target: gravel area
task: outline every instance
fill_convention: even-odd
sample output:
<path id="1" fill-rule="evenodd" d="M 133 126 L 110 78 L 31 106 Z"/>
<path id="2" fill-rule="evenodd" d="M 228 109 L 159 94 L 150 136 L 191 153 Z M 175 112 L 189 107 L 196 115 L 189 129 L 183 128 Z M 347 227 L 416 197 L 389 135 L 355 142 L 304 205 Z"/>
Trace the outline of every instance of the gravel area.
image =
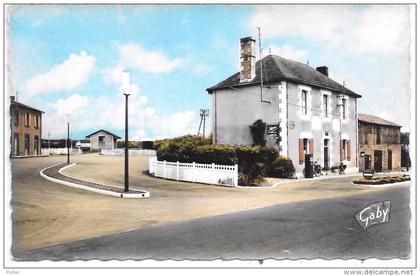
<path id="1" fill-rule="evenodd" d="M 72 183 L 86 186 L 102 190 L 110 191 L 118 193 L 140 194 L 144 191 L 130 190 L 128 192 L 124 192 L 124 189 L 119 187 L 115 187 L 91 182 L 78 179 L 67 176 L 60 173 L 59 172 L 60 169 L 70 164 L 66 163 L 63 163 L 51 167 L 45 170 L 44 174 L 50 177 L 65 181 L 71 182 Z"/>

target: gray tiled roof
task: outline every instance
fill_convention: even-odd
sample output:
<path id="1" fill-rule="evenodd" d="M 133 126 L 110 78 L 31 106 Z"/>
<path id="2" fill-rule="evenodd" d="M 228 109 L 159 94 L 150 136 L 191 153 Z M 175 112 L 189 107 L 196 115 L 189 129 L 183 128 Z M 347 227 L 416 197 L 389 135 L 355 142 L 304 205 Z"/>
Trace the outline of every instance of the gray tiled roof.
<path id="1" fill-rule="evenodd" d="M 19 107 L 21 108 L 30 110 L 41 113 L 45 113 L 45 112 L 35 108 L 21 103 L 16 101 L 12 101 L 11 104 L 12 109 L 14 107 Z"/>
<path id="2" fill-rule="evenodd" d="M 362 122 L 373 124 L 390 126 L 401 127 L 401 126 L 395 123 L 388 121 L 376 116 L 365 114 L 360 114 L 359 112 L 358 116 L 358 120 Z"/>
<path id="3" fill-rule="evenodd" d="M 121 139 L 121 137 L 119 137 L 119 136 L 112 133 L 106 130 L 102 129 L 98 130 L 86 136 L 86 138 L 88 138 L 93 135 L 101 131 L 102 131 L 118 139 Z"/>
<path id="4" fill-rule="evenodd" d="M 274 55 L 269 55 L 263 58 L 263 84 L 275 83 L 284 80 L 318 87 L 340 92 L 353 97 L 360 97 L 362 96 L 346 88 L 330 78 L 319 72 L 315 69 L 305 64 L 287 59 Z M 207 89 L 209 93 L 215 90 L 232 87 L 238 87 L 243 85 L 260 84 L 260 61 L 257 61 L 256 66 L 256 76 L 252 81 L 240 83 L 240 73 L 238 72 L 219 83 Z"/>

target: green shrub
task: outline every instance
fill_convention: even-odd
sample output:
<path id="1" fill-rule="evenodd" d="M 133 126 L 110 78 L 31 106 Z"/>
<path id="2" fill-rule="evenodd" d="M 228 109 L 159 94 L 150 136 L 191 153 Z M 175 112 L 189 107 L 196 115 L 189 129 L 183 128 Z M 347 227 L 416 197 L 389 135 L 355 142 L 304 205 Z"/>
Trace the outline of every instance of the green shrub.
<path id="1" fill-rule="evenodd" d="M 240 178 L 249 182 L 256 183 L 260 182 L 263 177 L 271 175 L 278 177 L 288 177 L 294 173 L 294 168 L 292 163 L 289 159 L 290 163 L 282 161 L 279 165 L 278 157 L 279 153 L 275 148 L 258 145 L 247 146 L 241 145 L 234 146 L 221 144 L 215 145 L 211 144 L 211 138 L 205 138 L 192 135 L 188 135 L 172 139 L 166 139 L 154 142 L 154 146 L 157 152 L 157 156 L 158 160 L 165 160 L 169 162 L 174 162 L 178 161 L 184 163 L 193 163 L 191 162 L 211 164 L 212 163 L 223 165 L 231 165 L 238 164 L 239 173 L 244 177 Z M 285 172 L 281 171 L 285 165 Z"/>
<path id="2" fill-rule="evenodd" d="M 249 126 L 254 143 L 254 145 L 266 146 L 266 140 L 263 138 L 265 137 L 266 123 L 261 120 L 262 119 L 257 119 L 253 124 Z"/>
<path id="3" fill-rule="evenodd" d="M 282 178 L 290 178 L 294 175 L 295 171 L 292 160 L 286 157 L 279 156 L 274 162 L 273 161 L 269 174 L 271 177 Z"/>

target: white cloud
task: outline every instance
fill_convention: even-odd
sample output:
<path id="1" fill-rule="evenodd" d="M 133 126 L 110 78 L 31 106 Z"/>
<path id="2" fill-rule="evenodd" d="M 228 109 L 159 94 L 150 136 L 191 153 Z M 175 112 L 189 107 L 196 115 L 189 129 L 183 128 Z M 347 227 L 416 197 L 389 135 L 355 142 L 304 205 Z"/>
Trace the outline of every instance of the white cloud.
<path id="1" fill-rule="evenodd" d="M 144 72 L 155 73 L 168 73 L 178 67 L 182 64 L 183 60 L 179 58 L 171 59 L 166 56 L 162 53 L 158 51 L 147 51 L 142 47 L 139 44 L 129 43 L 120 45 L 119 46 L 119 52 L 122 64 L 129 67 L 133 67 L 139 70 Z"/>
<path id="2" fill-rule="evenodd" d="M 69 97 L 64 99 L 60 99 L 56 102 L 54 107 L 56 111 L 56 113 L 60 115 L 67 114 L 73 114 L 80 110 L 88 107 L 88 97 L 79 95 L 80 94 L 74 94 Z"/>
<path id="3" fill-rule="evenodd" d="M 187 134 L 193 134 L 198 130 L 194 129 L 198 126 L 194 123 L 196 123 L 197 119 L 196 113 L 193 111 L 187 111 L 183 112 L 179 112 L 175 113 L 165 116 L 160 117 L 158 116 L 152 117 L 150 121 L 151 125 L 155 127 L 154 131 L 157 138 L 175 137 Z"/>
<path id="4" fill-rule="evenodd" d="M 193 69 L 193 74 L 198 76 L 202 76 L 207 75 L 215 71 L 215 68 L 211 66 L 203 64 L 197 64 Z"/>
<path id="5" fill-rule="evenodd" d="M 53 66 L 48 72 L 37 75 L 30 79 L 25 85 L 25 91 L 30 95 L 34 95 L 59 91 L 73 89 L 78 87 L 85 83 L 92 72 L 96 61 L 95 57 L 86 53 L 83 50 L 79 55 L 75 54 L 71 54 L 63 63 Z"/>
<path id="6" fill-rule="evenodd" d="M 297 49 L 290 45 L 284 44 L 286 45 L 284 45 L 280 47 L 273 45 L 271 45 L 267 48 L 271 50 L 272 51 L 266 51 L 268 50 L 263 51 L 264 56 L 265 56 L 271 53 L 271 54 L 278 55 L 285 58 L 298 61 L 305 62 L 306 62 L 305 58 L 307 57 L 307 51 L 302 49 Z"/>
<path id="7" fill-rule="evenodd" d="M 409 10 L 407 7 L 399 6 L 373 6 L 368 9 L 364 10 L 358 18 L 355 25 L 348 29 L 348 32 L 343 40 L 348 45 L 351 52 L 356 55 L 367 54 L 374 54 L 378 53 L 387 54 L 399 54 L 404 52 L 408 53 L 409 41 L 410 37 Z"/>
<path id="8" fill-rule="evenodd" d="M 307 39 L 324 44 L 329 47 L 343 47 L 355 55 L 370 54 L 395 54 L 407 49 L 409 38 L 409 7 L 396 5 L 390 6 L 371 5 L 362 7 L 343 5 L 310 5 L 306 6 L 294 5 L 285 5 L 269 6 L 258 6 L 249 21 L 249 30 L 255 34 L 256 27 L 261 27 L 263 38 L 277 38 L 294 37 Z"/>
<path id="9" fill-rule="evenodd" d="M 112 97 L 100 97 L 82 96 L 77 93 L 68 97 L 49 104 L 43 108 L 46 112 L 43 118 L 43 132 L 45 137 L 51 132 L 51 138 L 56 138 L 65 137 L 67 131 L 65 121 L 65 114 L 69 114 L 71 123 L 70 128 L 72 132 L 96 129 L 117 129 L 123 131 L 125 126 L 125 98 L 119 94 Z M 148 106 L 148 98 L 137 94 L 134 94 L 129 97 L 129 137 L 136 140 L 164 138 L 196 133 L 197 120 L 195 112 L 189 111 L 175 112 L 171 114 L 163 114 L 152 107 Z"/>

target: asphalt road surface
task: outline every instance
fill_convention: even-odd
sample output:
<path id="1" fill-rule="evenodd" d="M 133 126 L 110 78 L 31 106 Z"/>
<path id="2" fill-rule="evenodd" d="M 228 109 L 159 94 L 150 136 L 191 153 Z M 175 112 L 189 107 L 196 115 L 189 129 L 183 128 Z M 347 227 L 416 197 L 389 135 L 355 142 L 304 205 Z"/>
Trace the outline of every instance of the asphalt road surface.
<path id="1" fill-rule="evenodd" d="M 52 260 L 109 259 L 154 259 L 159 260 L 172 259 L 176 260 L 249 259 L 259 260 L 267 258 L 283 259 L 316 258 L 352 258 L 365 259 L 370 257 L 383 258 L 408 258 L 410 254 L 410 211 L 409 206 L 410 190 L 406 185 L 384 191 L 346 197 L 327 199 L 285 204 L 217 216 L 167 224 L 133 231 L 71 242 L 23 252 L 14 252 L 15 258 L 21 260 L 37 260 L 48 259 Z M 356 221 L 353 215 L 370 203 L 391 200 L 390 222 L 373 226 L 364 231 Z"/>

